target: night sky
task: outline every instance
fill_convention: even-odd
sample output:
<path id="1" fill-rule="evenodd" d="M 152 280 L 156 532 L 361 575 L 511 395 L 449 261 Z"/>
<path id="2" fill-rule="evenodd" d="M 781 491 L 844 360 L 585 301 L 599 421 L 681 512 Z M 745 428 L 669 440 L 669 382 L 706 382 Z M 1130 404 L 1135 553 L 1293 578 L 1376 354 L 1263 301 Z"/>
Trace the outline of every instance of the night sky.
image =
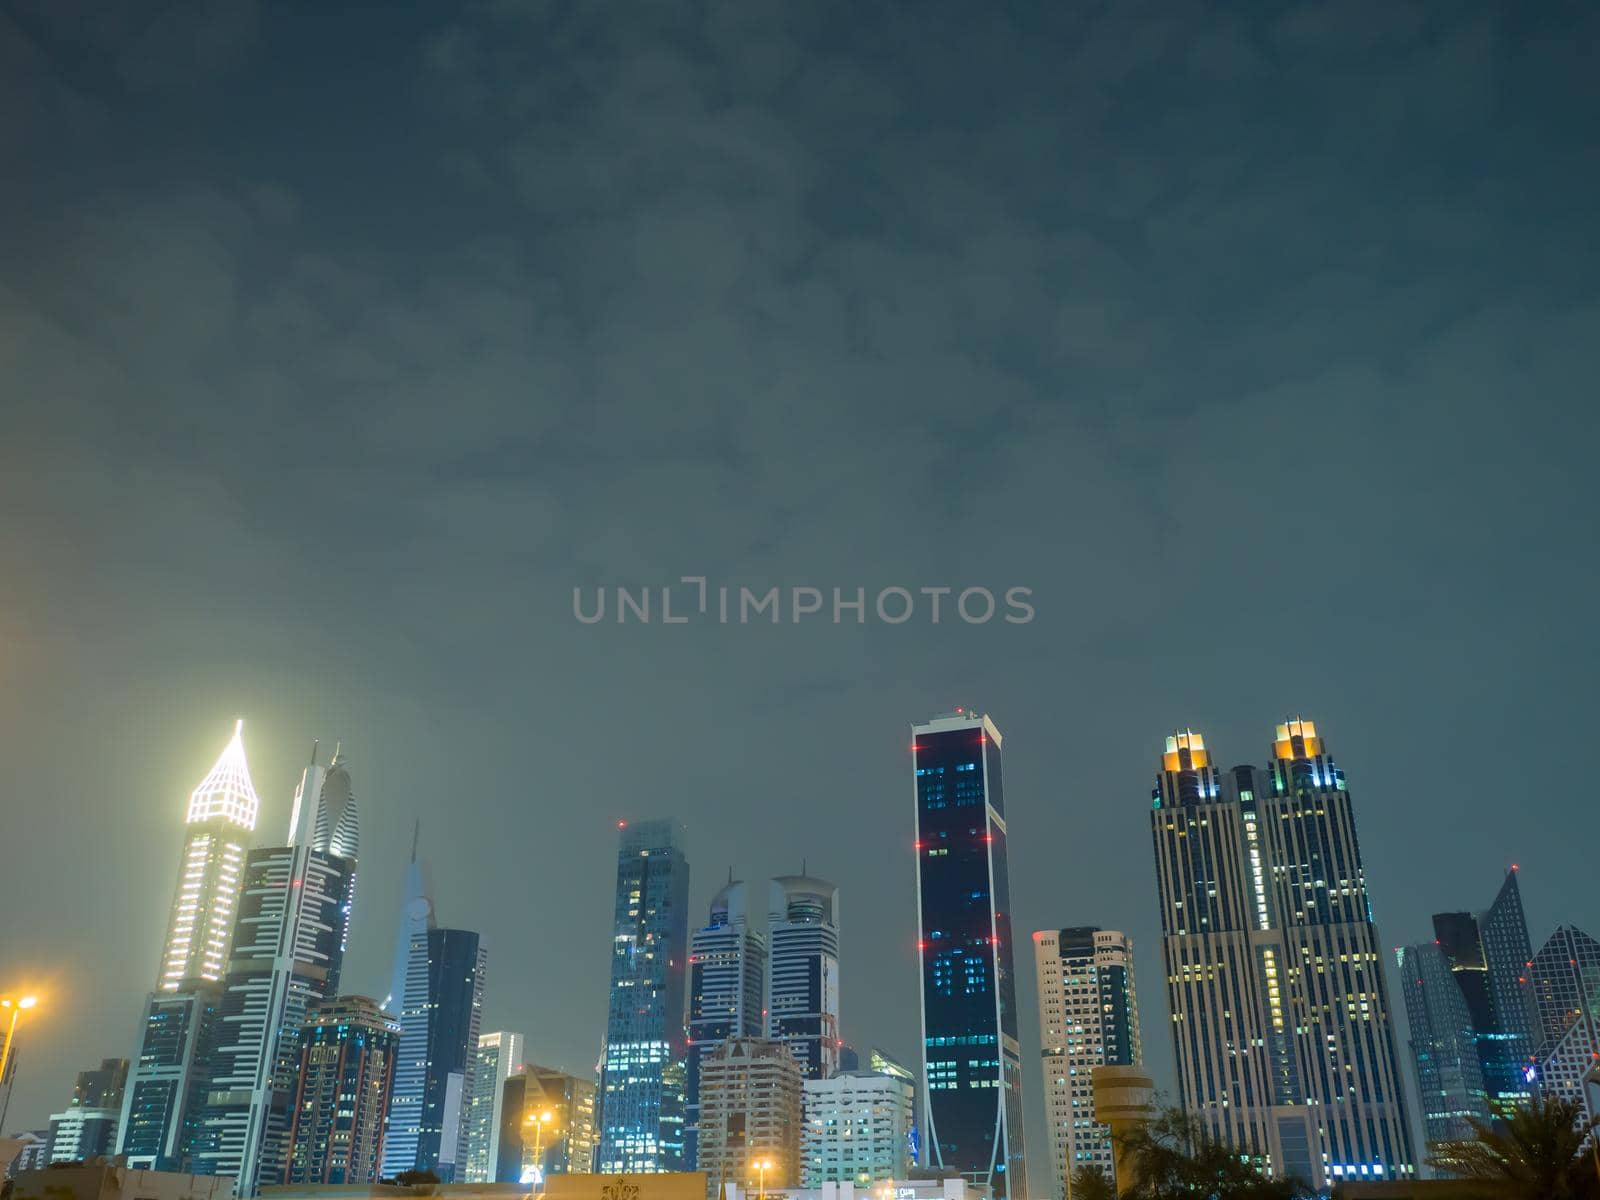
<path id="1" fill-rule="evenodd" d="M 414 818 L 434 865 L 440 921 L 483 931 L 491 948 L 485 1028 L 525 1030 L 534 1059 L 587 1072 L 602 1038 L 617 819 L 673 814 L 689 827 L 695 920 L 730 867 L 751 881 L 809 866 L 842 888 L 844 1033 L 918 1061 L 909 724 L 962 704 L 990 711 L 1003 730 L 1031 1143 L 1042 1130 L 1029 930 L 1094 923 L 1134 935 L 1148 1062 L 1172 1078 L 1147 810 L 1164 734 L 1192 724 L 1223 764 L 1265 760 L 1276 720 L 1312 717 L 1351 781 L 1379 931 L 1387 946 L 1427 937 L 1433 910 L 1482 907 L 1518 861 L 1536 946 L 1559 920 L 1595 928 L 1596 443 L 1600 316 L 1596 230 L 1599 10 L 1583 4 L 783 3 L 294 3 L 5 0 L 0 35 L 0 991 L 37 987 L 8 1127 L 40 1128 L 83 1066 L 130 1053 L 172 900 L 186 799 L 242 717 L 267 841 L 285 837 L 292 787 L 315 739 L 344 744 L 365 822 L 347 987 L 383 994 Z M 1031 587 L 1032 622 L 781 623 L 579 624 L 572 588 L 665 586 L 688 574 L 737 588 Z"/>

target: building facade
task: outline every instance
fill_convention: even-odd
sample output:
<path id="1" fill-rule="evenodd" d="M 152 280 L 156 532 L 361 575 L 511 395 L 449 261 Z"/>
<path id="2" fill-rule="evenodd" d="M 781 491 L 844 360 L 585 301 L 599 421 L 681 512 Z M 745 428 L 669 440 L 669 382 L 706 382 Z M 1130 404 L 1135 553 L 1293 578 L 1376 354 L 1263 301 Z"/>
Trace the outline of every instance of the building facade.
<path id="1" fill-rule="evenodd" d="M 103 1059 L 99 1067 L 77 1073 L 71 1100 L 65 1110 L 50 1117 L 49 1162 L 75 1162 L 112 1156 L 118 1140 L 118 1132 L 129 1069 L 128 1059 Z"/>
<path id="2" fill-rule="evenodd" d="M 158 990 L 176 991 L 190 978 L 218 982 L 224 972 L 247 848 L 259 813 L 259 801 L 251 781 L 242 740 L 242 719 L 218 760 L 190 796 L 185 818 L 186 832 L 182 861 L 156 982 Z"/>
<path id="3" fill-rule="evenodd" d="M 1526 972 L 1534 990 L 1540 1042 L 1533 1067 L 1533 1080 L 1541 1093 L 1583 1103 L 1585 1118 L 1600 1117 L 1600 1089 L 1593 1075 L 1600 1063 L 1600 942 L 1572 925 L 1560 925 L 1530 961 Z"/>
<path id="4" fill-rule="evenodd" d="M 839 1069 L 839 890 L 830 882 L 803 873 L 796 876 L 783 876 L 772 880 L 769 896 L 769 920 L 768 1037 L 784 1042 L 795 1056 L 806 1078 L 827 1079 Z"/>
<path id="5" fill-rule="evenodd" d="M 1008 876 L 1000 730 L 988 717 L 959 710 L 913 727 L 913 753 L 924 1093 L 922 1166 L 960 1174 L 970 1182 L 990 1189 L 996 1200 L 1024 1200 L 1029 1195 L 1024 1144 L 1022 1082 Z"/>
<path id="6" fill-rule="evenodd" d="M 495 1176 L 505 1081 L 524 1066 L 525 1044 L 523 1034 L 498 1031 L 480 1034 L 475 1059 L 472 1091 L 469 1098 L 465 1142 L 465 1182 L 492 1182 Z"/>
<path id="7" fill-rule="evenodd" d="M 699 1086 L 701 1061 L 729 1037 L 762 1035 L 767 945 L 765 934 L 749 927 L 746 887 L 731 878 L 712 900 L 707 925 L 693 933 L 689 954 L 688 1041 L 686 1056 L 686 1116 L 684 1146 L 684 1169 L 695 1170 L 698 1159 Z"/>
<path id="8" fill-rule="evenodd" d="M 700 1169 L 706 1176 L 709 1196 L 716 1196 L 719 1185 L 732 1181 L 763 1181 L 767 1187 L 789 1187 L 799 1183 L 802 1116 L 802 1069 L 786 1043 L 773 1039 L 737 1037 L 727 1039 L 702 1062 L 701 1091 Z"/>
<path id="9" fill-rule="evenodd" d="M 522 1065 L 503 1083 L 494 1182 L 509 1184 L 533 1184 L 553 1175 L 589 1174 L 597 1148 L 597 1086 L 592 1078 L 581 1078 L 558 1069 L 535 1065 Z"/>
<path id="10" fill-rule="evenodd" d="M 1478 1054 L 1472 1016 L 1441 946 L 1430 942 L 1399 948 L 1396 953 L 1402 993 L 1407 1011 L 1411 1054 L 1422 1112 L 1424 1138 L 1429 1144 L 1473 1138 L 1472 1120 L 1489 1121 L 1491 1110 Z"/>
<path id="11" fill-rule="evenodd" d="M 290 1185 L 326 1184 L 335 1185 L 371 1184 L 379 1178 L 385 1129 L 400 1033 L 399 1022 L 368 997 L 347 996 L 322 1003 L 302 1027 L 298 1085 L 291 1114 L 284 1182 Z"/>
<path id="12" fill-rule="evenodd" d="M 125 1156 L 131 1168 L 164 1172 L 190 1172 L 192 1149 L 205 1101 L 221 1006 L 222 983 L 195 979 L 185 981 L 177 991 L 157 990 L 147 998 L 137 1057 L 131 1063 L 118 1126 L 117 1154 Z"/>
<path id="13" fill-rule="evenodd" d="M 1094 1067 L 1104 1065 L 1137 1066 L 1143 1062 L 1131 942 L 1123 933 L 1088 926 L 1034 932 L 1043 1078 L 1055 1196 L 1063 1200 L 1069 1195 L 1069 1174 L 1086 1167 L 1099 1168 L 1109 1179 L 1115 1176 L 1110 1129 L 1096 1120 L 1092 1080 Z"/>
<path id="14" fill-rule="evenodd" d="M 384 1159 L 384 1175 L 393 1176 L 405 1171 L 431 1171 L 448 1184 L 464 1173 L 469 1100 L 474 1090 L 477 1054 L 486 971 L 486 950 L 478 934 L 467 930 L 435 928 L 413 937 L 409 955 L 414 966 L 408 973 L 401 1023 L 401 1044 Z"/>
<path id="15" fill-rule="evenodd" d="M 906 1177 L 910 1169 L 910 1146 L 915 1090 L 908 1080 L 891 1074 L 868 1071 L 840 1072 L 825 1080 L 809 1079 L 802 1080 L 801 1186 L 816 1189 L 827 1183 L 852 1182 L 860 1186 Z"/>
<path id="16" fill-rule="evenodd" d="M 297 1086 L 300 1057 L 299 1035 L 312 1008 L 337 994 L 356 873 L 355 845 L 340 844 L 350 855 L 336 855 L 317 836 L 317 814 L 328 769 L 317 764 L 315 748 L 295 795 L 288 845 L 258 848 L 247 854 L 237 918 L 217 1016 L 216 1033 L 206 1073 L 206 1103 L 194 1130 L 190 1159 L 195 1173 L 234 1177 L 240 1197 L 253 1196 L 262 1183 L 279 1183 L 283 1175 L 292 1102 Z"/>
<path id="17" fill-rule="evenodd" d="M 1297 719 L 1278 725 L 1267 767 L 1242 766 L 1219 774 L 1198 734 L 1187 730 L 1168 738 L 1151 812 L 1180 1100 L 1211 1131 L 1272 1174 L 1297 1176 L 1318 1187 L 1353 1179 L 1410 1180 L 1416 1171 L 1386 988 L 1348 788 L 1311 722 Z"/>
<path id="18" fill-rule="evenodd" d="M 668 820 L 624 824 L 620 832 L 605 1043 L 600 1072 L 598 1172 L 631 1174 L 681 1170 L 683 1165 L 686 1094 L 685 994 L 688 951 L 688 869 L 682 831 Z"/>

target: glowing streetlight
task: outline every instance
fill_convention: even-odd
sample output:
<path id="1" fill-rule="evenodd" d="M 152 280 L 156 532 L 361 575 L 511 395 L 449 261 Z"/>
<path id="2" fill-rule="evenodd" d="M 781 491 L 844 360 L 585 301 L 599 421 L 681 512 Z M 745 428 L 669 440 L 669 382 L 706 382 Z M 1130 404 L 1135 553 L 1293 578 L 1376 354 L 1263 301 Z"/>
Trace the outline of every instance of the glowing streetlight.
<path id="1" fill-rule="evenodd" d="M 22 1010 L 33 1008 L 37 1003 L 36 996 L 25 996 L 20 998 L 0 997 L 0 1008 L 9 1009 L 10 1015 L 7 1033 L 3 1048 L 0 1048 L 0 1086 L 5 1086 L 19 1016 Z M 0 1109 L 0 1126 L 4 1125 L 5 1109 L 9 1107 L 10 1087 L 6 1089 L 5 1107 Z"/>
<path id="2" fill-rule="evenodd" d="M 752 1164 L 758 1175 L 759 1200 L 766 1200 L 765 1180 L 767 1171 L 774 1168 L 774 1164 L 770 1158 L 762 1158 Z"/>
<path id="3" fill-rule="evenodd" d="M 546 1109 L 537 1114 L 529 1114 L 525 1119 L 525 1124 L 531 1125 L 534 1130 L 534 1153 L 536 1172 L 535 1190 L 541 1189 L 544 1176 L 542 1156 L 542 1137 L 544 1128 L 555 1120 L 555 1115 L 551 1110 Z"/>

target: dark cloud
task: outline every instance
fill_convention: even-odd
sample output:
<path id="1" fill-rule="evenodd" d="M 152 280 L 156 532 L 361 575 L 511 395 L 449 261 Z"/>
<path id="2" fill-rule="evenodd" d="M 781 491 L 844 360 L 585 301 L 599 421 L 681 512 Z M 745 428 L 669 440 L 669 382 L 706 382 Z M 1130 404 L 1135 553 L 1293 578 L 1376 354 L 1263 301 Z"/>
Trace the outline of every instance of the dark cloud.
<path id="1" fill-rule="evenodd" d="M 847 1035 L 916 1055 L 906 723 L 958 702 L 988 706 L 1007 734 L 1016 918 L 1024 929 L 1093 921 L 1136 936 L 1150 1059 L 1168 1070 L 1145 811 L 1160 736 L 1175 723 L 1203 728 L 1224 761 L 1262 758 L 1272 722 L 1298 710 L 1321 721 L 1356 790 L 1380 929 L 1393 943 L 1418 935 L 1432 909 L 1485 903 L 1508 856 L 1520 860 L 1537 937 L 1557 920 L 1597 923 L 1582 839 L 1589 798 L 1568 777 L 1594 708 L 1592 469 L 1597 322 L 1591 207 L 1594 13 L 1577 6 L 971 6 L 544 3 L 386 7 L 381 18 L 318 8 L 10 5 L 0 14 L 0 146 L 29 166 L 0 196 L 0 791 L 24 833 L 0 845 L 8 975 L 42 973 L 60 998 L 36 1030 L 11 1120 L 38 1125 L 81 1064 L 127 1051 L 166 913 L 182 802 L 240 713 L 273 835 L 310 738 L 344 740 L 368 832 L 349 980 L 381 988 L 412 816 L 438 859 L 441 915 L 491 938 L 490 1024 L 527 1029 L 540 1055 L 586 1067 L 598 1045 L 614 817 L 674 812 L 691 826 L 697 907 L 730 862 L 752 878 L 809 863 L 844 887 Z M 572 586 L 666 584 L 687 573 L 744 586 L 1030 585 L 1039 617 L 1029 626 L 579 627 L 570 616 Z"/>

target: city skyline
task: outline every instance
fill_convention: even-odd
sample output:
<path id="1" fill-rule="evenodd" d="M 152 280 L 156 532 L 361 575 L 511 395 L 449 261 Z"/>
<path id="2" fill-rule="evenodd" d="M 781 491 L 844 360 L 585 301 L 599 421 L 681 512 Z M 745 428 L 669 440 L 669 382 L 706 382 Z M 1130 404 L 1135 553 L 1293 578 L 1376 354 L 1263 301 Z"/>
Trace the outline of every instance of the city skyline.
<path id="1" fill-rule="evenodd" d="M 172 912 L 187 801 L 242 716 L 261 841 L 284 830 L 311 737 L 349 754 L 363 844 L 340 989 L 385 999 L 416 821 L 451 925 L 478 931 L 493 951 L 484 1027 L 526 1032 L 531 1059 L 589 1075 L 612 946 L 615 823 L 671 816 L 691 831 L 690 925 L 723 881 L 812 871 L 839 885 L 842 1038 L 919 1064 L 915 870 L 907 803 L 908 720 L 977 703 L 1004 729 L 1014 932 L 1082 923 L 1123 931 L 1139 949 L 1147 1069 L 1175 1095 L 1171 1039 L 1154 1036 L 1163 972 L 1149 849 L 1150 754 L 1177 727 L 1256 762 L 1264 723 L 1302 712 L 1328 732 L 1356 781 L 1363 858 L 1394 1010 L 1393 949 L 1432 940 L 1431 913 L 1480 907 L 1516 862 L 1534 949 L 1560 924 L 1597 933 L 1587 798 L 1551 739 L 1600 724 L 1591 660 L 1596 323 L 1594 5 L 1221 5 L 747 2 L 383 4 L 0 2 L 0 145 L 21 170 L 0 195 L 0 839 L 1 993 L 39 997 L 19 1023 L 7 1125 L 42 1128 L 85 1065 L 134 1052 Z M 1041 1154 L 1036 993 L 1017 963 L 1028 1157 Z M 647 595 L 653 620 L 578 620 L 573 596 Z M 718 619 L 729 593 L 782 594 L 782 613 Z M 158 1032 L 210 1002 L 155 1008 Z M 1011 623 L 1010 589 L 1026 589 L 1032 619 Z"/>
<path id="2" fill-rule="evenodd" d="M 306 829 L 306 835 L 314 840 L 319 838 L 325 842 L 326 838 L 330 837 L 330 828 L 326 822 L 319 819 L 315 824 L 314 829 Z M 344 800 L 339 800 L 339 803 L 346 803 L 349 796 L 349 780 L 346 776 L 341 782 L 342 792 L 344 792 Z M 778 882 L 774 882 L 774 895 L 781 884 L 787 882 L 792 883 L 796 877 L 779 877 Z M 322 782 L 315 782 L 309 785 L 317 787 L 318 793 L 324 797 L 329 794 Z M 1515 869 L 1507 875 L 1507 885 L 1510 888 L 1515 888 Z M 340 911 L 349 918 L 349 904 L 346 902 Z M 350 813 L 352 813 L 352 821 L 354 821 L 354 803 L 350 803 Z M 165 992 L 158 992 L 158 997 L 169 997 Z M 413 876 L 417 872 L 413 869 L 417 865 L 413 858 L 413 867 L 410 868 L 413 870 Z M 307 786 L 307 781 L 302 781 L 301 791 Z M 1504 891 L 1502 891 L 1501 901 L 1497 904 L 1504 904 Z M 1518 916 L 1520 914 L 1520 901 L 1517 905 Z M 325 783 L 325 774 L 319 778 Z M 1280 735 L 1285 727 L 1287 726 L 1280 726 Z M 1491 907 L 1490 917 L 1493 917 L 1493 907 Z M 833 885 L 821 885 L 831 889 Z M 1444 914 L 1448 917 L 1455 914 Z M 414 837 L 413 839 L 413 854 L 414 852 Z M 408 904 L 414 904 L 414 902 L 408 901 Z M 1330 779 L 1331 777 L 1331 767 L 1330 769 Z M 182 997 L 172 997 L 176 999 Z M 1309 728 L 1309 722 L 1306 727 Z"/>

